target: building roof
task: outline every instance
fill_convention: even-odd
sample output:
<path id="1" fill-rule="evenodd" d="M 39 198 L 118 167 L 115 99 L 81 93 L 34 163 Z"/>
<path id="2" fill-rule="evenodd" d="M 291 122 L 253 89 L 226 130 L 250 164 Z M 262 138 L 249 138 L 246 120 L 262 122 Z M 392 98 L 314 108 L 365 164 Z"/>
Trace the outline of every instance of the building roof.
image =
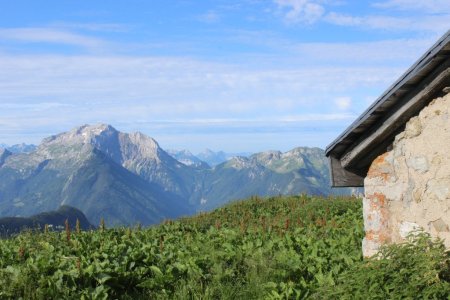
<path id="1" fill-rule="evenodd" d="M 443 90 L 450 85 L 450 29 L 421 57 L 359 117 L 338 137 L 326 148 L 326 156 L 330 157 L 332 186 L 363 186 L 363 180 L 371 163 L 376 157 L 385 152 L 392 143 L 396 134 L 404 130 L 404 126 L 409 119 L 414 116 L 433 99 L 444 94 Z"/>

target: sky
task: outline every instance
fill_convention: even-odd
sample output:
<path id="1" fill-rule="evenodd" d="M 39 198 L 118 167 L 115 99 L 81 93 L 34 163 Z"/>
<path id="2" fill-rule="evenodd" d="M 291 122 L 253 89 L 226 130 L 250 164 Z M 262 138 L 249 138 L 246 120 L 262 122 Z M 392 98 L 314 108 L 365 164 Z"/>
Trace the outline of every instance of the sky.
<path id="1" fill-rule="evenodd" d="M 140 131 L 155 138 L 164 149 L 187 149 L 195 153 L 206 148 L 231 152 L 286 151 L 298 146 L 311 146 L 325 148 L 450 28 L 450 0 L 377 0 L 373 1 L 289 0 L 92 0 L 0 0 L 0 144 L 32 143 L 39 144 L 42 138 L 86 124 L 107 123 L 124 132 Z"/>

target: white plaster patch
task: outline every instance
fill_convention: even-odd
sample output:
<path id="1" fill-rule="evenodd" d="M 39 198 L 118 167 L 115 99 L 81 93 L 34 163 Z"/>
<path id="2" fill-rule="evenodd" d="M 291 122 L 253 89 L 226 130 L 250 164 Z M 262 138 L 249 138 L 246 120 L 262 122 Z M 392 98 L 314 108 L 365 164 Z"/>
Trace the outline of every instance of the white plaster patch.
<path id="1" fill-rule="evenodd" d="M 421 228 L 418 224 L 413 222 L 404 221 L 400 223 L 399 229 L 399 233 L 402 238 L 406 238 L 410 233 L 416 231 L 421 230 Z"/>
<path id="2" fill-rule="evenodd" d="M 370 257 L 376 254 L 378 251 L 380 247 L 380 245 L 378 241 L 372 241 L 365 238 L 364 238 L 362 242 L 363 254 L 364 257 Z"/>
<path id="3" fill-rule="evenodd" d="M 450 199 L 450 190 L 449 185 L 450 187 L 450 181 L 447 180 L 443 181 L 439 181 L 435 179 L 433 179 L 428 182 L 427 187 L 427 194 L 430 194 L 435 196 L 438 200 L 443 201 Z"/>
<path id="4" fill-rule="evenodd" d="M 389 199 L 391 201 L 400 201 L 402 200 L 406 190 L 407 190 L 407 184 L 406 184 L 402 182 L 401 183 L 397 183 L 391 186 L 390 186 L 384 190 L 384 194 L 388 200 Z"/>
<path id="5" fill-rule="evenodd" d="M 429 170 L 429 164 L 427 158 L 424 156 L 417 156 L 407 160 L 407 165 L 417 171 L 423 174 Z"/>

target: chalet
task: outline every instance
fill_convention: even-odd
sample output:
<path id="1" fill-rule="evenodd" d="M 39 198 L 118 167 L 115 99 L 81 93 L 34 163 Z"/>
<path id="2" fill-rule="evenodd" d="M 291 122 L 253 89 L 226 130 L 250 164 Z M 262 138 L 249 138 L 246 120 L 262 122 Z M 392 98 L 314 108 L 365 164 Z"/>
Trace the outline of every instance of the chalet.
<path id="1" fill-rule="evenodd" d="M 450 249 L 450 80 L 450 30 L 411 67 L 368 108 L 364 113 L 327 147 L 326 154 L 330 159 L 332 187 L 364 187 L 365 193 L 363 204 L 365 235 L 363 242 L 363 252 L 365 256 L 374 255 L 382 244 L 401 242 L 412 231 L 420 229 L 444 240 L 446 247 Z"/>

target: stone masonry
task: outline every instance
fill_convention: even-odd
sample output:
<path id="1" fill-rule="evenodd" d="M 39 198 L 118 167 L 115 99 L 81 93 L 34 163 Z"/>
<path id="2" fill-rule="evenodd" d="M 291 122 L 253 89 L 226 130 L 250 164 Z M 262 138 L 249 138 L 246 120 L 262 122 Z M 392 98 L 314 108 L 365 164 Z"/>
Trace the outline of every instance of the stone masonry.
<path id="1" fill-rule="evenodd" d="M 364 224 L 366 233 L 363 242 L 363 250 L 364 256 L 370 256 L 376 253 L 382 244 L 401 242 L 412 231 L 420 229 L 444 240 L 446 247 L 450 249 L 450 102 L 450 93 L 445 96 L 434 100 L 415 117 L 411 118 L 407 123 L 404 131 L 396 136 L 392 149 L 376 158 L 372 163 L 364 182 L 365 190 L 365 197 L 363 201 Z"/>

